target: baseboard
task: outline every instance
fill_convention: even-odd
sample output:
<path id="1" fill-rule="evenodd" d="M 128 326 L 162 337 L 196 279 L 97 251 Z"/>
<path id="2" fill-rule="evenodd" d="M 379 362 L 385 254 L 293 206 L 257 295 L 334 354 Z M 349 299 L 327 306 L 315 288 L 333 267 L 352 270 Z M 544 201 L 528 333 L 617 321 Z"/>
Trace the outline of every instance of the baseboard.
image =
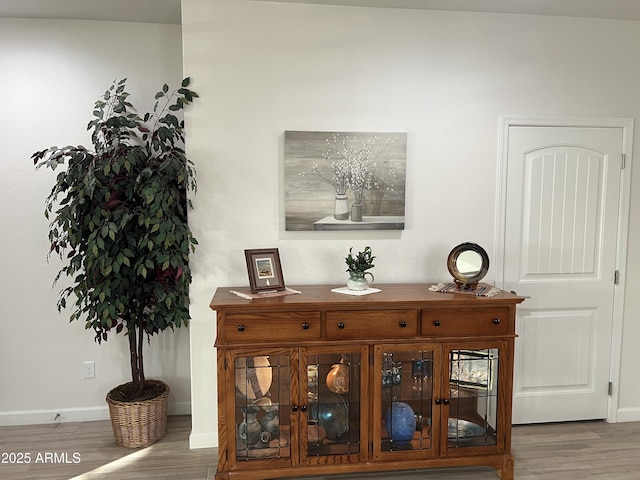
<path id="1" fill-rule="evenodd" d="M 23 425 L 58 423 L 103 420 L 109 420 L 108 406 L 103 407 L 66 408 L 51 410 L 41 410 L 19 411 L 0 412 L 0 426 Z"/>
<path id="2" fill-rule="evenodd" d="M 633 422 L 640 421 L 640 408 L 620 408 L 617 412 L 616 422 Z"/>
<path id="3" fill-rule="evenodd" d="M 66 408 L 51 410 L 14 411 L 0 412 L 0 426 L 8 426 L 42 424 L 90 421 L 109 420 L 109 414 L 108 407 L 106 406 L 78 408 Z M 191 414 L 191 406 L 190 402 L 171 403 L 171 401 L 168 406 L 168 415 L 187 415 Z"/>
<path id="4" fill-rule="evenodd" d="M 214 448 L 218 446 L 218 432 L 196 433 L 191 432 L 189 439 L 189 445 L 190 449 L 209 448 Z"/>

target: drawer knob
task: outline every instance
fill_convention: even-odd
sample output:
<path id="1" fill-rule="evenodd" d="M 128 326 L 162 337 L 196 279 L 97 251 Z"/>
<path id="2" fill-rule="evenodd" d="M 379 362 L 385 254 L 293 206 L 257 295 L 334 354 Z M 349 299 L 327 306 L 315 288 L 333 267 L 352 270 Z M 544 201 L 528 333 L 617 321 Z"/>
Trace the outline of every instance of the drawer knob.
<path id="1" fill-rule="evenodd" d="M 499 325 L 501 323 L 501 319 L 499 318 L 494 318 L 493 320 L 493 324 L 495 325 Z"/>
<path id="2" fill-rule="evenodd" d="M 406 321 L 400 321 L 399 325 L 400 325 L 401 328 L 405 328 L 407 325 Z"/>
<path id="3" fill-rule="evenodd" d="M 345 328 L 345 324 L 341 322 L 337 324 L 337 326 L 339 329 L 343 329 Z"/>
<path id="4" fill-rule="evenodd" d="M 309 323 L 304 323 L 303 322 L 302 327 L 304 330 L 308 330 L 309 328 Z"/>
<path id="5" fill-rule="evenodd" d="M 440 320 L 435 320 L 433 323 L 434 326 L 439 327 L 441 324 Z"/>
<path id="6" fill-rule="evenodd" d="M 243 332 L 245 330 L 245 326 L 243 325 L 238 325 L 237 329 L 238 329 L 239 332 Z"/>

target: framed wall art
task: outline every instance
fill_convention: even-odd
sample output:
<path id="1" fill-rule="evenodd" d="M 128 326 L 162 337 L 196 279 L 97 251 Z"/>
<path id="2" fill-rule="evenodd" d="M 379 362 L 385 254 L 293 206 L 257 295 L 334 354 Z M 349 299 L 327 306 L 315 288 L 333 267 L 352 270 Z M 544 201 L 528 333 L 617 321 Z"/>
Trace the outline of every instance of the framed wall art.
<path id="1" fill-rule="evenodd" d="M 284 131 L 284 214 L 286 231 L 353 230 L 404 230 L 407 133 L 294 131 Z"/>
<path id="2" fill-rule="evenodd" d="M 245 250 L 245 254 L 249 280 L 251 293 L 260 293 L 285 290 L 285 285 L 278 250 L 276 247 L 271 249 L 257 249 Z"/>

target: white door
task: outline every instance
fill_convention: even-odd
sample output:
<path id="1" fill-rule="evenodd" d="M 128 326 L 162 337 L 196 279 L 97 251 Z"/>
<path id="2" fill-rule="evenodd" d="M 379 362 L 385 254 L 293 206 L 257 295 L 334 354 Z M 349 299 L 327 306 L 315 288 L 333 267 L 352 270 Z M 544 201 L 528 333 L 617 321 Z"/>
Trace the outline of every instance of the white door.
<path id="1" fill-rule="evenodd" d="M 614 127 L 521 126 L 512 125 L 508 127 L 504 231 L 503 288 L 531 297 L 519 306 L 514 383 L 514 423 L 524 423 L 607 418 L 616 266 L 616 255 L 624 128 Z"/>

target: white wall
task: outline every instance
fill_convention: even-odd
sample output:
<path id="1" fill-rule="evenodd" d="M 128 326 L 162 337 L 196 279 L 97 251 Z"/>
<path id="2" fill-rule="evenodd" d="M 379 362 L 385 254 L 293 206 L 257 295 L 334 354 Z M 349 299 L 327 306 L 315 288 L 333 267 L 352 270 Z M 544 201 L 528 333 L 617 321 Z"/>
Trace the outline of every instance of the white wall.
<path id="1" fill-rule="evenodd" d="M 370 244 L 378 256 L 376 276 L 381 282 L 432 281 L 447 278 L 445 258 L 452 245 L 473 239 L 493 253 L 498 124 L 500 114 L 637 117 L 640 112 L 640 68 L 635 60 L 640 39 L 640 23 L 532 16 L 335 7 L 228 0 L 183 0 L 184 69 L 202 98 L 187 112 L 188 150 L 198 165 L 199 190 L 190 220 L 200 244 L 193 263 L 192 326 L 154 339 L 148 353 L 150 375 L 161 377 L 172 385 L 172 411 L 187 411 L 192 398 L 194 447 L 217 444 L 215 380 L 215 318 L 207 306 L 217 286 L 247 285 L 243 248 L 279 247 L 287 284 L 344 282 L 343 258 L 349 247 Z M 2 333 L 0 337 L 0 424 L 48 422 L 60 411 L 64 420 L 105 417 L 104 396 L 109 388 L 129 378 L 125 338 L 115 337 L 99 348 L 80 323 L 72 324 L 54 309 L 58 294 L 50 285 L 60 265 L 54 258 L 47 264 L 47 223 L 41 211 L 54 177 L 49 171 L 34 172 L 30 154 L 54 144 L 89 143 L 86 128 L 93 103 L 114 78 L 128 77 L 134 100 L 149 101 L 161 82 L 176 84 L 182 76 L 180 26 L 121 23 L 0 19 L 0 90 L 3 94 L 0 176 L 0 289 Z M 407 229 L 401 233 L 285 233 L 282 228 L 278 174 L 282 131 L 287 130 L 408 131 Z M 640 420 L 640 387 L 636 381 L 635 350 L 640 338 L 640 297 L 634 294 L 640 285 L 640 248 L 640 176 L 632 177 L 632 188 L 626 306 L 618 420 Z M 97 379 L 83 381 L 80 369 L 84 360 L 96 360 Z M 457 192 L 474 192 L 473 209 L 451 198 Z"/>
<path id="2" fill-rule="evenodd" d="M 0 424 L 48 423 L 60 412 L 62 421 L 108 418 L 104 397 L 108 390 L 130 378 L 127 337 L 118 335 L 99 347 L 93 340 L 93 331 L 85 331 L 82 322 L 69 323 L 68 314 L 59 314 L 56 309 L 58 290 L 51 287 L 61 263 L 55 257 L 47 264 L 48 240 L 48 223 L 43 214 L 45 199 L 53 185 L 54 173 L 44 170 L 34 171 L 31 154 L 52 145 L 89 144 L 90 137 L 85 127 L 91 118 L 94 103 L 115 78 L 127 78 L 132 101 L 145 111 L 153 105 L 153 96 L 165 81 L 177 87 L 182 77 L 181 26 L 83 21 L 0 19 L 0 91 L 2 95 L 0 142 L 2 157 L 0 164 L 0 326 Z M 188 329 L 182 329 L 153 339 L 147 351 L 147 376 L 164 378 L 172 388 L 170 411 L 188 413 L 190 398 Z M 82 362 L 86 360 L 95 360 L 96 379 L 82 379 Z"/>
<path id="3" fill-rule="evenodd" d="M 208 306 L 216 287 L 247 284 L 243 248 L 279 247 L 286 284 L 345 282 L 343 259 L 350 246 L 371 245 L 378 258 L 374 274 L 380 282 L 437 281 L 447 279 L 446 257 L 452 246 L 468 240 L 480 243 L 492 254 L 494 246 L 498 118 L 504 114 L 610 117 L 637 117 L 640 112 L 640 68 L 636 62 L 640 23 L 571 18 L 323 6 L 227 0 L 183 0 L 184 67 L 202 98 L 187 114 L 189 153 L 197 164 L 200 185 L 191 222 L 200 243 L 193 264 L 191 347 L 193 428 L 192 447 L 216 445 L 215 318 Z M 401 233 L 284 232 L 282 223 L 279 168 L 283 130 L 408 131 L 406 230 Z M 640 286 L 640 270 L 627 269 L 627 293 L 619 418 L 640 420 L 640 387 L 636 379 L 635 352 L 640 336 L 640 298 L 633 294 Z M 629 266 L 640 264 L 640 220 L 636 214 L 630 221 Z M 632 213 L 640 209 L 640 177 L 632 178 Z"/>

